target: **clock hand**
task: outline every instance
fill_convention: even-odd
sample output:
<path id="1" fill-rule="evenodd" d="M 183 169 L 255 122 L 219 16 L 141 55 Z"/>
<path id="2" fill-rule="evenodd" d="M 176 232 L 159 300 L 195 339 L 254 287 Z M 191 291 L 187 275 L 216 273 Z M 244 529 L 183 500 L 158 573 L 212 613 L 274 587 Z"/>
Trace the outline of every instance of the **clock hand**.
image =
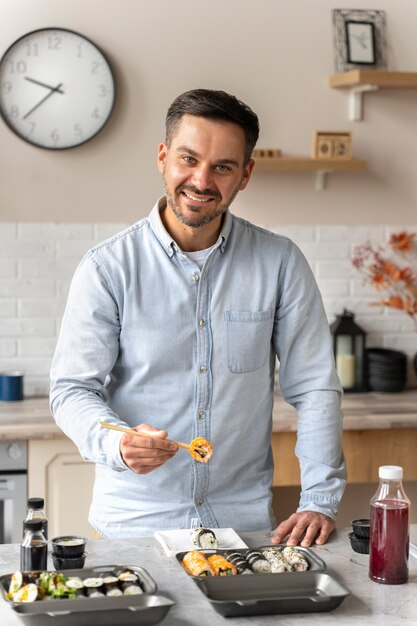
<path id="1" fill-rule="evenodd" d="M 42 99 L 31 109 L 24 115 L 22 119 L 25 119 L 35 110 L 44 102 L 55 92 L 59 92 L 62 93 L 64 92 L 60 91 L 60 86 L 61 88 L 62 84 L 61 82 L 57 87 L 51 89 L 50 93 L 49 93 Z"/>
<path id="2" fill-rule="evenodd" d="M 52 91 L 57 91 L 60 93 L 64 94 L 64 92 L 59 88 L 54 88 L 49 85 L 42 82 L 26 76 L 25 75 L 24 79 L 31 82 L 49 89 Z"/>

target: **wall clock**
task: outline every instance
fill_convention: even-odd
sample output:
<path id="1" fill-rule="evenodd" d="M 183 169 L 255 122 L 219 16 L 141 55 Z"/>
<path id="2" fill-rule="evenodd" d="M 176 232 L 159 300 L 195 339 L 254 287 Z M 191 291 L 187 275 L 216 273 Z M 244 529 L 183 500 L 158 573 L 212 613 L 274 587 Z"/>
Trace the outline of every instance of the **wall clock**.
<path id="1" fill-rule="evenodd" d="M 90 140 L 104 127 L 111 115 L 115 101 L 116 88 L 114 75 L 109 62 L 102 51 L 88 38 L 71 30 L 60 28 L 43 28 L 26 34 L 14 42 L 6 51 L 0 61 L 0 115 L 12 131 L 22 139 L 38 147 L 54 150 L 73 148 Z"/>

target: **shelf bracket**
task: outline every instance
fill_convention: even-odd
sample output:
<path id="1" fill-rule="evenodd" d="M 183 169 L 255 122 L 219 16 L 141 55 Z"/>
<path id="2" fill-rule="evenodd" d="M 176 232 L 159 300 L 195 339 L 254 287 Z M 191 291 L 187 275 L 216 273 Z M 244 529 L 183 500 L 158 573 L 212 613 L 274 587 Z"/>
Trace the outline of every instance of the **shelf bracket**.
<path id="1" fill-rule="evenodd" d="M 329 170 L 317 170 L 315 173 L 315 190 L 318 191 L 323 191 L 326 187 L 326 180 L 327 174 L 331 173 L 331 171 Z"/>
<path id="2" fill-rule="evenodd" d="M 364 93 L 378 90 L 378 86 L 369 84 L 367 84 L 351 88 L 349 96 L 349 120 L 354 121 L 361 121 L 363 118 L 363 97 Z"/>

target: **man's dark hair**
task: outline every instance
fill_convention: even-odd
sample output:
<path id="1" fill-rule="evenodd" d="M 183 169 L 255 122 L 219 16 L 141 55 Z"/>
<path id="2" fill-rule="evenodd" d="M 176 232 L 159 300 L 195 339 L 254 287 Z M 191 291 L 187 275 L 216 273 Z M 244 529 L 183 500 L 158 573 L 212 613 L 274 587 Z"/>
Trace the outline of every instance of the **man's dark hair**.
<path id="1" fill-rule="evenodd" d="M 234 123 L 241 127 L 245 136 L 245 150 L 244 165 L 248 164 L 259 135 L 259 123 L 257 115 L 245 104 L 232 95 L 223 91 L 203 89 L 195 89 L 186 92 L 177 97 L 169 107 L 166 118 L 166 143 L 169 147 L 176 129 L 183 116 L 187 114 L 198 116 L 214 120 L 222 120 Z"/>

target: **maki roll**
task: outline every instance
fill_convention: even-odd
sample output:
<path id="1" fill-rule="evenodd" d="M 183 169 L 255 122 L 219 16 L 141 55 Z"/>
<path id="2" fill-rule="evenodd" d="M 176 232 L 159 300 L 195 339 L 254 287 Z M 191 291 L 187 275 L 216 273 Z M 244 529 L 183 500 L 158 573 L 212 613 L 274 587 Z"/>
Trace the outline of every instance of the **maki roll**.
<path id="1" fill-rule="evenodd" d="M 214 532 L 210 529 L 206 528 L 196 528 L 191 531 L 191 538 L 193 543 L 197 548 L 208 549 L 212 548 L 216 549 L 218 546 L 218 542 Z"/>
<path id="2" fill-rule="evenodd" d="M 122 596 L 124 595 L 122 590 L 118 587 L 112 587 L 112 588 L 107 590 L 106 592 L 106 596 L 113 597 Z"/>
<path id="3" fill-rule="evenodd" d="M 136 595 L 140 595 L 143 594 L 143 591 L 139 584 L 137 583 L 124 582 L 122 585 L 123 595 L 128 596 Z"/>
<path id="4" fill-rule="evenodd" d="M 124 569 L 126 570 L 119 570 L 115 572 L 115 573 L 117 577 L 120 582 L 125 582 L 136 583 L 138 580 L 138 576 L 132 571 L 128 569 Z"/>
<path id="5" fill-rule="evenodd" d="M 301 553 L 301 552 L 297 550 L 291 546 L 288 546 L 283 549 L 283 555 L 294 571 L 306 571 L 308 568 L 308 562 Z"/>
<path id="6" fill-rule="evenodd" d="M 245 555 L 246 558 L 250 566 L 255 573 L 271 573 L 271 566 L 267 559 L 263 556 L 259 550 L 248 550 Z"/>
<path id="7" fill-rule="evenodd" d="M 103 579 L 100 577 L 92 577 L 84 579 L 84 589 L 86 597 L 100 597 L 104 595 Z"/>
<path id="8" fill-rule="evenodd" d="M 229 576 L 237 574 L 237 569 L 235 565 L 227 560 L 223 555 L 213 554 L 207 558 L 207 560 L 211 566 L 214 571 L 215 576 Z"/>
<path id="9" fill-rule="evenodd" d="M 66 586 L 70 593 L 70 596 L 74 598 L 84 595 L 84 584 L 80 577 L 69 577 L 66 581 Z"/>
<path id="10" fill-rule="evenodd" d="M 207 463 L 210 459 L 213 453 L 213 447 L 211 443 L 202 437 L 198 437 L 191 441 L 189 451 L 192 457 L 199 462 L 203 463 Z"/>
<path id="11" fill-rule="evenodd" d="M 211 565 L 206 558 L 204 552 L 194 550 L 185 554 L 182 560 L 182 564 L 188 573 L 194 576 L 214 576 L 215 574 L 213 569 Z"/>
<path id="12" fill-rule="evenodd" d="M 287 560 L 284 558 L 280 550 L 276 548 L 270 547 L 272 548 L 267 548 L 262 551 L 262 555 L 267 559 L 270 564 L 272 573 L 282 573 L 291 570 L 291 567 Z"/>
<path id="13" fill-rule="evenodd" d="M 231 563 L 236 566 L 237 574 L 242 575 L 249 575 L 247 574 L 253 575 L 253 572 L 247 560 L 240 552 L 226 552 L 224 556 Z"/>
<path id="14" fill-rule="evenodd" d="M 108 575 L 103 576 L 103 583 L 105 590 L 107 596 L 108 592 L 112 589 L 117 588 L 119 584 L 119 578 L 116 576 L 110 574 Z"/>

